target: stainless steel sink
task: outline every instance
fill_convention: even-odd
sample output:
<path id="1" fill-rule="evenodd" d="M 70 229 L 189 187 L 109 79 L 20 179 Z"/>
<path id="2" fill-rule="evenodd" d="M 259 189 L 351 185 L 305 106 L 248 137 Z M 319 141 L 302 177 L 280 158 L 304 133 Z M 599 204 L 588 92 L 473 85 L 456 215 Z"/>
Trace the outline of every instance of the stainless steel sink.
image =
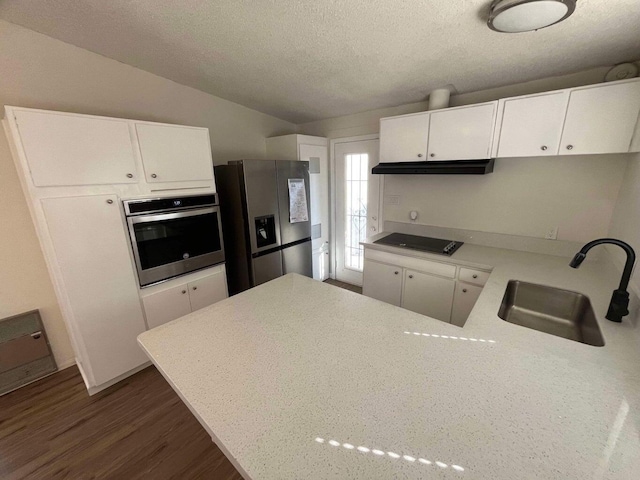
<path id="1" fill-rule="evenodd" d="M 508 322 L 593 346 L 604 346 L 604 341 L 589 298 L 581 293 L 514 280 L 510 280 L 507 286 L 498 315 L 502 319 Z"/>

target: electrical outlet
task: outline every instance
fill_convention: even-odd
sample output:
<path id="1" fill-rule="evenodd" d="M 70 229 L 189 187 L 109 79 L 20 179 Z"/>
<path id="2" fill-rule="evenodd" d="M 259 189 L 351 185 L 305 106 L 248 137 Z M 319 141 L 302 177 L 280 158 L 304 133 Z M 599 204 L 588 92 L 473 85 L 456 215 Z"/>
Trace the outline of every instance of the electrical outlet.
<path id="1" fill-rule="evenodd" d="M 557 239 L 558 231 L 558 227 L 556 226 L 552 227 L 549 227 L 545 234 L 545 239 Z"/>
<path id="2" fill-rule="evenodd" d="M 388 196 L 387 197 L 387 204 L 390 205 L 399 205 L 400 203 L 400 198 L 402 198 L 398 195 L 390 195 Z"/>

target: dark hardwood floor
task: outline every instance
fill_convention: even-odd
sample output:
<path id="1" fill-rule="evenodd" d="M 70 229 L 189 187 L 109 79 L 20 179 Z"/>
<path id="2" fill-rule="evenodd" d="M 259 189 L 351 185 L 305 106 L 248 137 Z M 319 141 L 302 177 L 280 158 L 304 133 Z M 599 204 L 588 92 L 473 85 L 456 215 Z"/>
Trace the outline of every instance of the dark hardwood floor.
<path id="1" fill-rule="evenodd" d="M 208 479 L 235 480 L 242 478 L 154 367 L 150 367 L 91 398 L 87 393 L 77 367 L 71 367 L 0 398 L 0 478 L 5 479 Z"/>
<path id="2" fill-rule="evenodd" d="M 341 288 L 357 293 L 362 294 L 362 287 L 361 287 L 336 280 L 332 279 L 328 279 L 323 282 Z"/>

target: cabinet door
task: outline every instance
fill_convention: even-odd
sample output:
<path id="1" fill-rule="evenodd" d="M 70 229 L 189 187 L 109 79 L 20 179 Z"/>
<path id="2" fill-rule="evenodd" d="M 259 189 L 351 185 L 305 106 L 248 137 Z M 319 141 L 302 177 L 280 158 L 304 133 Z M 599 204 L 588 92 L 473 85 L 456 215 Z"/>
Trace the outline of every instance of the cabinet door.
<path id="1" fill-rule="evenodd" d="M 429 137 L 428 160 L 461 160 L 490 158 L 490 152 L 497 102 L 452 109 L 448 109 L 432 112 L 429 130 Z"/>
<path id="2" fill-rule="evenodd" d="M 36 186 L 64 186 L 133 183 L 137 183 L 134 153 L 128 122 L 124 120 L 58 113 L 16 110 L 15 114 L 21 141 L 29 167 L 33 181 Z"/>
<path id="3" fill-rule="evenodd" d="M 164 182 L 177 182 L 209 180 L 213 180 L 213 167 L 208 130 L 204 128 L 136 123 L 136 129 L 147 182 L 153 183 Z"/>
<path id="4" fill-rule="evenodd" d="M 426 160 L 429 127 L 429 113 L 418 114 L 399 117 L 384 118 L 380 120 L 380 155 L 379 162 L 385 163 L 422 161 Z"/>
<path id="5" fill-rule="evenodd" d="M 465 323 L 482 290 L 483 287 L 466 284 L 458 281 L 455 290 L 451 320 L 452 324 L 462 327 Z"/>
<path id="6" fill-rule="evenodd" d="M 536 95 L 518 98 L 507 99 L 503 101 L 503 109 L 497 157 L 516 157 L 549 156 L 558 154 L 564 119 L 567 106 L 568 92 L 555 92 L 555 93 Z"/>
<path id="7" fill-rule="evenodd" d="M 310 145 L 302 144 L 299 147 L 299 154 L 300 160 L 309 161 L 309 169 L 310 211 L 311 225 L 312 247 L 315 250 L 323 247 L 329 240 L 328 234 L 329 230 L 329 173 L 327 151 L 327 146 Z"/>
<path id="8" fill-rule="evenodd" d="M 103 384 L 149 360 L 137 344 L 136 337 L 146 329 L 136 281 L 127 243 L 128 236 L 120 212 L 118 198 L 114 195 L 91 196 L 43 199 L 42 203 L 58 266 L 60 270 L 65 295 L 70 306 L 70 321 L 75 328 L 75 335 L 83 351 L 80 355 L 83 367 L 91 372 L 94 381 L 92 386 Z"/>
<path id="9" fill-rule="evenodd" d="M 220 271 L 204 278 L 188 283 L 191 307 L 191 311 L 195 311 L 210 305 L 228 297 L 228 293 L 225 272 L 223 268 Z"/>
<path id="10" fill-rule="evenodd" d="M 455 281 L 410 270 L 405 270 L 405 280 L 402 298 L 402 307 L 415 312 L 441 320 L 446 322 L 450 322 L 455 283 Z"/>
<path id="11" fill-rule="evenodd" d="M 143 297 L 143 303 L 147 321 L 147 326 L 151 329 L 191 313 L 191 306 L 189 298 L 188 285 L 184 284 Z"/>
<path id="12" fill-rule="evenodd" d="M 389 265 L 367 260 L 364 261 L 363 283 L 363 295 L 374 298 L 393 305 L 400 306 L 402 294 L 402 268 L 400 267 Z"/>
<path id="13" fill-rule="evenodd" d="M 640 111 L 640 81 L 613 84 L 608 84 L 578 89 L 571 91 L 559 154 L 587 154 L 628 152 Z"/>

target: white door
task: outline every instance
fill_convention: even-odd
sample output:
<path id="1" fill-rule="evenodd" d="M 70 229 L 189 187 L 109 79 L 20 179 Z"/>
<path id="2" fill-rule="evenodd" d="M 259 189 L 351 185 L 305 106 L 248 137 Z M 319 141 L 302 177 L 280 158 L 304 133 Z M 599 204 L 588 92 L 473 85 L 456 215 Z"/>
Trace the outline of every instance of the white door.
<path id="1" fill-rule="evenodd" d="M 568 95 L 567 91 L 561 91 L 504 100 L 500 134 L 497 157 L 525 157 L 557 155 L 567 106 Z"/>
<path id="2" fill-rule="evenodd" d="M 209 180 L 213 180 L 213 168 L 208 129 L 204 128 L 136 123 L 136 129 L 147 182 L 153 183 Z"/>
<path id="3" fill-rule="evenodd" d="M 138 182 L 133 148 L 128 122 L 124 120 L 61 113 L 17 110 L 15 114 L 21 140 L 34 184 L 38 186 L 65 186 L 134 183 Z"/>
<path id="4" fill-rule="evenodd" d="M 302 144 L 299 147 L 299 160 L 309 161 L 309 167 L 311 212 L 312 238 L 313 272 L 314 279 L 322 281 L 326 280 L 329 275 L 329 185 L 328 151 L 327 146 Z"/>
<path id="5" fill-rule="evenodd" d="M 400 307 L 402 294 L 403 268 L 397 266 L 384 264 L 369 260 L 365 260 L 364 266 L 363 295 Z"/>
<path id="6" fill-rule="evenodd" d="M 228 297 L 225 271 L 222 268 L 219 272 L 189 283 L 189 295 L 191 306 L 191 310 L 195 311 L 215 303 Z"/>
<path id="7" fill-rule="evenodd" d="M 463 327 L 466 321 L 482 291 L 482 287 L 466 284 L 458 281 L 455 288 L 455 292 L 451 317 L 451 323 L 458 326 Z"/>
<path id="8" fill-rule="evenodd" d="M 404 116 L 387 118 L 380 119 L 380 162 L 384 163 L 399 162 L 426 161 L 427 148 L 429 129 L 429 112 Z"/>
<path id="9" fill-rule="evenodd" d="M 69 321 L 73 323 L 79 336 L 78 341 L 84 348 L 85 355 L 81 357 L 84 369 L 90 371 L 93 378 L 92 386 L 100 385 L 145 363 L 148 359 L 137 343 L 137 336 L 146 330 L 142 309 L 138 293 L 138 285 L 129 253 L 128 236 L 121 216 L 118 198 L 114 194 L 90 196 L 42 199 L 42 204 L 65 291 L 71 309 Z"/>
<path id="10" fill-rule="evenodd" d="M 600 85 L 573 90 L 570 95 L 569 103 L 559 152 L 561 155 L 580 154 L 615 153 L 628 152 L 640 110 L 640 81 L 635 81 L 609 85 Z"/>
<path id="11" fill-rule="evenodd" d="M 415 312 L 446 322 L 450 322 L 455 286 L 455 281 L 439 277 L 410 270 L 405 270 L 404 288 L 402 302 L 402 307 Z"/>
<path id="12" fill-rule="evenodd" d="M 365 238 L 379 231 L 380 194 L 381 176 L 371 174 L 371 169 L 378 164 L 379 141 L 375 139 L 354 141 L 337 142 L 334 146 L 336 193 L 335 198 L 336 213 L 335 218 L 336 266 L 335 273 L 336 279 L 355 285 L 362 285 L 363 275 L 364 250 L 360 244 Z"/>
<path id="13" fill-rule="evenodd" d="M 459 160 L 482 159 L 490 158 L 490 149 L 497 106 L 497 102 L 435 111 L 431 113 L 428 144 L 428 160 Z"/>
<path id="14" fill-rule="evenodd" d="M 143 303 L 149 330 L 191 313 L 191 306 L 189 296 L 188 286 L 184 284 L 143 297 Z"/>

